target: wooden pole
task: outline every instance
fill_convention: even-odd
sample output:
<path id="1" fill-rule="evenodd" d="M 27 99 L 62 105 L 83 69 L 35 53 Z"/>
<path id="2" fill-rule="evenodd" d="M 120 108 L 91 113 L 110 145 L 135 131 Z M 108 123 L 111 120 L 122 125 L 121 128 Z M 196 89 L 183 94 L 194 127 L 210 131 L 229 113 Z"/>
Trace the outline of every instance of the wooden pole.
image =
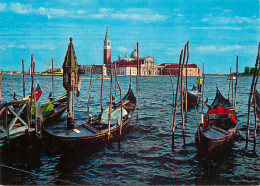
<path id="1" fill-rule="evenodd" d="M 189 53 L 189 41 L 187 41 L 187 53 L 186 68 L 186 83 L 185 98 L 185 121 L 187 124 L 187 111 L 188 105 L 187 101 L 188 89 L 188 67 Z"/>
<path id="2" fill-rule="evenodd" d="M 174 107 L 175 105 L 174 112 L 173 120 L 172 135 L 172 149 L 174 146 L 174 136 L 176 124 L 175 123 L 176 120 L 177 106 L 178 92 L 180 80 L 180 70 L 182 58 L 183 52 L 183 50 L 181 50 L 181 52 L 179 60 L 179 67 L 178 74 L 177 85 L 176 89 L 175 102 Z"/>
<path id="3" fill-rule="evenodd" d="M 236 100 L 237 90 L 238 76 L 238 56 L 237 54 L 236 67 L 236 77 L 235 88 L 235 92 L 234 105 L 234 109 L 236 109 Z"/>
<path id="4" fill-rule="evenodd" d="M 254 136 L 254 145 L 255 143 L 254 147 L 256 145 L 256 141 L 255 138 L 256 140 L 257 125 L 257 115 L 256 100 L 256 93 L 258 81 L 260 73 L 260 66 L 259 64 L 258 72 L 254 87 L 254 111 L 255 121 Z"/>
<path id="5" fill-rule="evenodd" d="M 260 41 L 259 43 L 258 50 L 258 54 L 256 59 L 255 68 L 255 72 L 254 72 L 252 80 L 250 93 L 248 101 L 248 114 L 247 127 L 247 131 L 246 144 L 245 148 L 247 148 L 248 144 L 249 133 L 250 127 L 250 117 L 251 105 L 251 101 L 253 88 L 255 81 L 255 76 L 259 60 L 260 46 Z"/>
<path id="6" fill-rule="evenodd" d="M 184 113 L 183 96 L 184 92 L 183 94 L 184 85 L 183 78 L 184 80 L 183 76 L 184 74 L 183 70 L 184 72 L 184 66 L 185 62 L 186 50 L 187 46 L 185 43 L 184 51 L 183 60 L 181 68 L 181 111 L 182 121 L 183 137 L 183 142 L 185 146 L 185 124 Z"/>
<path id="7" fill-rule="evenodd" d="M 2 74 L 2 70 L 1 68 L 0 79 L 0 104 L 1 102 L 1 86 Z"/>
<path id="8" fill-rule="evenodd" d="M 110 71 L 111 77 L 110 92 L 110 104 L 109 108 L 108 123 L 108 142 L 110 139 L 110 137 L 111 133 L 110 135 L 111 131 L 110 133 L 111 119 L 111 114 L 112 100 L 112 91 L 113 87 L 112 82 L 113 84 L 112 76 L 112 72 L 113 74 L 112 69 L 112 62 L 110 62 Z"/>
<path id="9" fill-rule="evenodd" d="M 53 95 L 53 101 L 54 99 L 54 67 L 53 58 L 52 61 L 52 81 Z M 73 92 L 73 94 L 74 94 L 74 93 Z"/>
<path id="10" fill-rule="evenodd" d="M 233 78 L 234 76 L 232 72 L 232 81 L 231 79 L 232 83 L 232 104 L 234 107 L 234 94 L 233 91 L 234 93 L 233 89 L 234 91 L 233 85 L 234 83 Z"/>
<path id="11" fill-rule="evenodd" d="M 136 82 L 136 86 L 137 100 L 137 112 L 136 121 L 138 121 L 139 106 L 139 89 L 138 91 L 139 87 L 138 89 L 138 83 L 139 69 L 139 44 L 137 41 L 137 71 Z"/>
<path id="12" fill-rule="evenodd" d="M 24 65 L 24 61 L 22 58 L 22 66 L 23 80 L 23 97 L 25 97 L 25 78 Z"/>
<path id="13" fill-rule="evenodd" d="M 35 103 L 35 99 L 34 84 L 34 67 L 35 69 L 34 65 L 35 67 L 33 60 L 33 53 L 31 56 L 31 90 L 30 105 L 31 110 L 30 115 L 30 122 L 32 125 L 32 109 L 33 111 L 32 106 L 32 102 L 34 101 Z"/>
<path id="14" fill-rule="evenodd" d="M 122 93 L 120 85 L 118 79 L 117 72 L 116 61 L 115 63 L 115 70 L 116 82 L 118 85 L 119 90 L 120 94 L 121 108 L 121 114 L 120 125 L 119 140 L 120 141 L 121 136 L 122 132 L 123 118 L 123 104 Z M 119 57 L 119 62 L 120 60 L 120 55 Z"/>
<path id="15" fill-rule="evenodd" d="M 204 66 L 204 62 L 203 65 L 203 85 L 202 98 L 202 109 L 203 111 L 204 102 L 204 98 L 205 84 L 205 79 Z"/>
<path id="16" fill-rule="evenodd" d="M 101 94 L 100 98 L 101 106 L 101 113 L 103 113 L 103 101 L 102 103 L 103 95 L 103 81 L 104 83 L 103 74 L 103 65 L 101 68 L 101 80 L 102 78 L 101 85 Z"/>
<path id="17" fill-rule="evenodd" d="M 173 107 L 174 105 L 174 86 L 172 78 L 171 72 L 169 71 L 171 81 L 173 92 Z"/>
<path id="18" fill-rule="evenodd" d="M 114 99 L 114 103 L 116 103 L 116 99 L 117 87 L 117 78 L 115 78 L 115 92 Z M 114 64 L 114 70 L 116 71 L 116 66 L 115 65 L 117 64 Z M 116 74 L 116 72 L 114 73 Z M 116 62 L 115 61 L 115 63 L 116 63 Z"/>
<path id="19" fill-rule="evenodd" d="M 228 96 L 228 100 L 230 100 L 230 89 L 231 85 L 232 73 L 232 67 L 230 67 L 230 76 L 229 87 Z"/>
<path id="20" fill-rule="evenodd" d="M 89 109 L 90 99 L 90 95 L 92 80 L 92 78 L 94 63 L 91 68 L 91 76 L 89 88 L 89 96 L 87 108 L 87 112 L 89 113 Z"/>

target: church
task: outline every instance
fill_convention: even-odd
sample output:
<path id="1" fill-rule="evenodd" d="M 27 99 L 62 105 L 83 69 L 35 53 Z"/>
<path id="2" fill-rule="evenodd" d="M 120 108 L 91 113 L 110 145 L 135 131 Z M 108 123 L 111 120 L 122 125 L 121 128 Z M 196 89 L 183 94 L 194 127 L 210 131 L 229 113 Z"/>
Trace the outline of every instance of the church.
<path id="1" fill-rule="evenodd" d="M 139 52 L 139 76 L 151 76 L 170 75 L 177 76 L 178 74 L 179 63 L 163 63 L 159 65 L 155 64 L 155 58 L 151 56 L 151 52 L 147 57 L 141 57 Z M 137 74 L 137 68 L 138 64 L 137 55 L 137 50 L 135 47 L 130 56 L 126 53 L 124 59 L 119 52 L 118 60 L 112 62 L 113 69 L 112 70 L 113 74 L 115 74 L 115 70 L 114 68 L 115 62 L 117 67 L 117 74 L 120 76 L 131 76 L 129 75 L 136 76 Z M 101 70 L 103 67 L 103 76 L 110 76 L 111 53 L 111 42 L 108 31 L 108 27 L 107 27 L 104 41 L 103 52 L 103 65 L 94 65 L 93 71 L 93 75 L 101 75 Z M 188 64 L 188 76 L 202 76 L 202 72 L 198 65 L 194 64 Z M 92 65 L 84 65 L 85 75 L 90 75 Z M 185 77 L 186 71 L 185 65 L 183 69 Z"/>

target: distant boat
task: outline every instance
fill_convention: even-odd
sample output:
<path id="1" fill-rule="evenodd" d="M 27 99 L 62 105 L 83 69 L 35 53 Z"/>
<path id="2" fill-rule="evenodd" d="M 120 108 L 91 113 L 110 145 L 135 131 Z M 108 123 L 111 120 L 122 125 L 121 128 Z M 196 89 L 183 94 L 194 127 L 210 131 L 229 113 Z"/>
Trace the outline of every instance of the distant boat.
<path id="1" fill-rule="evenodd" d="M 103 79 L 111 79 L 111 76 L 103 76 Z M 96 78 L 98 79 L 102 79 L 101 75 L 100 77 Z"/>
<path id="2" fill-rule="evenodd" d="M 62 76 L 63 74 L 63 69 L 62 68 L 60 69 L 54 69 L 53 75 L 56 76 Z M 41 76 L 52 76 L 52 69 L 49 69 L 40 73 Z"/>
<path id="3" fill-rule="evenodd" d="M 233 75 L 233 80 L 236 80 L 236 77 L 234 76 Z M 232 78 L 228 77 L 228 81 L 229 80 L 231 79 L 232 81 Z"/>

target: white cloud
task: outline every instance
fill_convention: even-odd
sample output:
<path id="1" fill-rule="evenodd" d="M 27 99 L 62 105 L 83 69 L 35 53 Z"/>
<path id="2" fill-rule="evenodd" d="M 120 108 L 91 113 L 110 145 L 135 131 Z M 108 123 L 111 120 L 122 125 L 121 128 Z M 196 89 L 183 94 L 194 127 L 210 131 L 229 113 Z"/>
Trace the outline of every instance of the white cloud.
<path id="1" fill-rule="evenodd" d="M 242 48 L 240 45 L 226 45 L 228 46 L 224 46 L 220 48 L 219 47 L 219 51 L 225 51 L 234 50 L 238 50 Z"/>
<path id="2" fill-rule="evenodd" d="M 6 3 L 0 3 L 0 11 L 5 11 L 6 9 Z"/>
<path id="3" fill-rule="evenodd" d="M 250 23 L 257 23 L 257 19 L 256 19 L 252 17 L 252 18 L 236 16 L 233 17 L 221 16 L 216 17 L 212 15 L 209 15 L 205 17 L 200 21 L 204 22 L 208 22 L 208 23 L 216 25 L 217 24 L 233 24 Z"/>
<path id="4" fill-rule="evenodd" d="M 100 8 L 99 11 L 100 13 L 105 14 L 110 13 L 114 10 L 111 8 Z"/>
<path id="5" fill-rule="evenodd" d="M 6 50 L 4 46 L 0 46 L 0 50 L 6 51 L 4 50 Z"/>
<path id="6" fill-rule="evenodd" d="M 107 15 L 101 14 L 91 14 L 89 15 L 91 18 L 100 19 L 106 16 Z"/>
<path id="7" fill-rule="evenodd" d="M 167 19 L 169 17 L 163 16 L 165 15 L 155 14 L 132 14 L 120 13 L 116 13 L 111 15 L 112 17 L 112 18 L 116 19 L 120 19 L 125 20 L 125 19 L 130 20 L 134 20 L 146 22 L 155 21 L 163 21 Z"/>
<path id="8" fill-rule="evenodd" d="M 46 15 L 48 18 L 49 19 L 52 17 L 60 17 L 64 16 L 68 13 L 67 11 L 63 9 L 60 9 L 48 8 L 41 7 L 36 10 L 34 10 L 34 13 L 44 15 Z"/>
<path id="9" fill-rule="evenodd" d="M 234 45 L 228 45 L 219 47 L 213 46 L 215 45 L 199 46 L 195 49 L 200 52 L 223 52 L 227 51 L 238 50 L 242 49 L 242 46 L 236 44 Z"/>
<path id="10" fill-rule="evenodd" d="M 122 52 L 127 52 L 127 48 L 122 46 L 119 46 L 117 49 Z"/>
<path id="11" fill-rule="evenodd" d="M 78 11 L 76 12 L 78 15 L 82 15 L 88 13 L 84 10 L 82 9 L 78 9 L 80 10 L 76 10 Z"/>
<path id="12" fill-rule="evenodd" d="M 228 26 L 224 27 L 220 26 L 221 27 L 190 27 L 190 29 L 197 30 L 241 30 L 246 28 L 244 27 L 226 27 Z"/>
<path id="13" fill-rule="evenodd" d="M 176 15 L 179 17 L 183 17 L 185 15 L 180 14 Z"/>
<path id="14" fill-rule="evenodd" d="M 10 10 L 14 12 L 14 13 L 23 14 L 27 14 L 32 12 L 33 11 L 32 6 L 33 5 L 27 4 L 22 4 L 18 2 L 16 3 L 10 3 Z"/>
<path id="15" fill-rule="evenodd" d="M 197 49 L 198 51 L 207 52 L 217 51 L 217 48 L 213 45 L 209 45 L 207 46 L 201 46 L 197 47 Z"/>

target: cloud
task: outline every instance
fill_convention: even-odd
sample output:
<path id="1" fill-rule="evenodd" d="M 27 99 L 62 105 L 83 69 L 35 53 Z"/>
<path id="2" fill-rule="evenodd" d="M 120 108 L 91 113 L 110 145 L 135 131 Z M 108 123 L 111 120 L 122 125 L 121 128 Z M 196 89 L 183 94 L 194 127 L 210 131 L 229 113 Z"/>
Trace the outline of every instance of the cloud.
<path id="1" fill-rule="evenodd" d="M 169 17 L 163 16 L 165 15 L 155 14 L 135 14 L 119 13 L 114 13 L 116 14 L 112 14 L 111 17 L 115 19 L 128 20 L 133 20 L 146 22 L 157 21 L 163 21 L 167 19 Z"/>
<path id="2" fill-rule="evenodd" d="M 190 29 L 197 30 L 241 30 L 246 28 L 244 27 L 231 27 L 227 26 L 223 27 L 222 26 L 218 27 L 190 27 Z"/>
<path id="3" fill-rule="evenodd" d="M 22 14 L 27 14 L 32 12 L 33 11 L 32 6 L 33 5 L 27 4 L 22 4 L 18 2 L 16 3 L 10 3 L 10 10 L 15 13 Z"/>
<path id="4" fill-rule="evenodd" d="M 218 16 L 216 17 L 212 15 L 209 15 L 205 17 L 200 21 L 204 22 L 208 22 L 208 23 L 216 25 L 216 24 L 220 25 L 219 24 L 234 24 L 251 23 L 257 23 L 258 20 L 257 19 L 252 17 L 252 18 L 236 16 L 233 17 L 229 16 Z"/>
<path id="5" fill-rule="evenodd" d="M 122 52 L 127 52 L 127 48 L 122 46 L 119 46 L 117 49 Z"/>
<path id="6" fill-rule="evenodd" d="M 236 44 L 234 45 L 228 45 L 220 47 L 217 47 L 213 45 L 202 46 L 198 46 L 196 49 L 197 51 L 202 52 L 222 52 L 236 50 L 242 49 L 242 46 Z"/>
<path id="7" fill-rule="evenodd" d="M 100 13 L 105 14 L 110 13 L 114 10 L 111 8 L 100 8 L 99 11 Z"/>
<path id="8" fill-rule="evenodd" d="M 52 17 L 60 17 L 65 16 L 68 12 L 66 10 L 62 9 L 46 8 L 41 7 L 36 10 L 34 10 L 34 12 L 42 15 L 46 15 L 49 19 Z"/>
<path id="9" fill-rule="evenodd" d="M 3 11 L 7 10 L 6 9 L 6 3 L 0 3 L 0 12 Z"/>
<path id="10" fill-rule="evenodd" d="M 10 10 L 15 13 L 22 14 L 34 14 L 43 15 L 47 16 L 48 19 L 55 18 L 63 18 L 67 17 L 72 18 L 79 18 L 77 19 L 84 18 L 101 19 L 106 18 L 111 19 L 126 20 L 130 20 L 146 22 L 165 21 L 168 17 L 164 15 L 158 14 L 154 12 L 148 8 L 130 8 L 122 10 L 117 10 L 117 11 L 111 8 L 102 8 L 98 9 L 98 11 L 90 13 L 82 9 L 68 11 L 64 9 L 49 8 L 41 7 L 37 8 L 33 8 L 32 5 L 28 4 L 22 4 L 18 2 L 16 3 L 10 3 Z M 184 16 L 182 14 L 178 14 L 179 18 L 180 17 Z"/>
<path id="11" fill-rule="evenodd" d="M 82 15 L 88 13 L 84 10 L 82 9 L 78 9 L 80 10 L 76 10 L 78 11 L 76 12 L 78 15 Z"/>
<path id="12" fill-rule="evenodd" d="M 90 14 L 89 16 L 92 18 L 96 19 L 100 19 L 106 16 L 107 15 L 101 14 Z"/>
<path id="13" fill-rule="evenodd" d="M 4 46 L 0 46 L 0 50 L 6 51 L 4 50 L 6 50 Z"/>
<path id="14" fill-rule="evenodd" d="M 213 45 L 209 45 L 207 46 L 201 46 L 197 47 L 197 51 L 199 51 L 208 52 L 217 51 L 217 48 Z"/>

